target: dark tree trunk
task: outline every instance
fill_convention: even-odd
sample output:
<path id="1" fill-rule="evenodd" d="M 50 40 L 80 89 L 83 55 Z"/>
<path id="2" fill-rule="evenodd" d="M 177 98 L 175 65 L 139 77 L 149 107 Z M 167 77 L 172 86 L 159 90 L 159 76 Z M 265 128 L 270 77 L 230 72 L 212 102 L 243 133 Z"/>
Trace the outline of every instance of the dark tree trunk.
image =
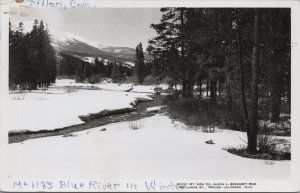
<path id="1" fill-rule="evenodd" d="M 183 80 L 182 83 L 182 96 L 184 97 L 188 97 L 187 94 L 188 96 L 187 92 L 188 88 L 187 89 L 187 84 L 186 80 Z"/>
<path id="2" fill-rule="evenodd" d="M 244 76 L 245 78 L 244 71 L 243 56 L 242 41 L 240 29 L 239 16 L 237 11 L 236 9 L 236 13 L 237 29 L 237 45 L 239 62 L 240 70 L 240 83 L 242 99 L 243 114 L 244 124 L 244 130 L 247 131 L 248 129 L 248 112 L 246 100 L 245 91 Z"/>
<path id="3" fill-rule="evenodd" d="M 189 83 L 186 77 L 188 71 L 187 69 L 185 57 L 186 57 L 185 48 L 185 43 L 184 26 L 185 26 L 184 19 L 184 10 L 182 7 L 180 10 L 180 19 L 181 31 L 182 33 L 180 39 L 181 54 L 182 70 L 182 96 L 185 97 L 189 97 Z"/>
<path id="4" fill-rule="evenodd" d="M 185 93 L 186 91 L 185 92 L 186 88 L 186 83 L 184 79 L 182 82 L 182 92 Z"/>
<path id="5" fill-rule="evenodd" d="M 225 103 L 227 108 L 231 111 L 232 111 L 233 104 L 233 100 L 232 91 L 231 85 L 229 85 L 230 80 L 231 81 L 228 76 L 226 76 L 226 80 L 224 86 L 225 84 Z"/>
<path id="6" fill-rule="evenodd" d="M 271 50 L 271 67 L 270 71 L 271 77 L 271 122 L 279 122 L 280 118 L 281 104 L 281 98 L 283 90 L 283 78 L 284 74 L 282 72 L 282 58 L 284 58 L 284 56 L 281 51 L 278 50 L 278 46 L 276 46 L 277 41 L 270 45 L 272 45 Z M 271 25 L 271 36 L 273 37 L 277 37 L 278 35 L 278 31 L 281 30 L 279 26 L 278 21 L 274 21 L 276 20 L 274 19 L 279 12 L 277 11 L 273 11 L 275 12 L 272 12 L 273 19 L 272 20 L 273 25 Z"/>
<path id="7" fill-rule="evenodd" d="M 209 96 L 208 92 L 209 94 L 209 77 L 207 77 L 206 84 L 206 94 L 207 98 Z"/>
<path id="8" fill-rule="evenodd" d="M 232 110 L 233 97 L 232 96 L 231 89 L 229 88 L 227 89 L 226 90 L 226 100 L 225 98 L 227 108 L 230 110 Z"/>
<path id="9" fill-rule="evenodd" d="M 193 96 L 193 92 L 194 82 L 190 80 L 188 81 L 183 81 L 183 97 L 188 98 L 188 97 L 192 97 Z"/>
<path id="10" fill-rule="evenodd" d="M 221 97 L 222 89 L 222 85 L 219 79 L 218 84 L 218 97 L 220 98 Z"/>
<path id="11" fill-rule="evenodd" d="M 273 72 L 272 74 L 271 99 L 271 122 L 279 122 L 280 118 L 281 104 L 282 83 L 280 64 L 278 64 L 274 59 L 273 61 L 274 63 L 272 64 L 273 66 L 271 71 Z"/>
<path id="12" fill-rule="evenodd" d="M 247 132 L 248 138 L 248 147 L 247 149 L 249 153 L 256 153 L 257 151 L 257 136 L 258 124 L 257 126 L 258 118 L 258 86 L 259 74 L 258 70 L 259 66 L 259 40 L 258 42 L 259 34 L 259 20 L 260 20 L 259 16 L 259 12 L 256 8 L 255 10 L 254 27 L 254 42 L 252 56 L 252 78 L 251 89 L 252 93 L 251 98 L 251 104 L 249 120 L 249 127 Z"/>
<path id="13" fill-rule="evenodd" d="M 211 80 L 210 83 L 210 101 L 211 105 L 216 105 L 216 91 L 217 81 L 215 80 Z"/>
<path id="14" fill-rule="evenodd" d="M 271 95 L 271 122 L 279 122 L 280 120 L 281 103 L 281 96 L 280 92 L 276 91 L 273 91 Z"/>
<path id="15" fill-rule="evenodd" d="M 201 99 L 202 95 L 202 81 L 199 81 L 199 86 L 198 84 L 199 88 L 199 96 Z"/>
<path id="16" fill-rule="evenodd" d="M 291 60 L 289 57 L 288 64 L 288 73 L 287 84 L 286 82 L 287 86 L 287 98 L 288 102 L 289 112 L 291 112 Z M 290 54 L 291 50 L 290 49 L 292 48 L 289 48 L 289 56 L 290 58 Z"/>
<path id="17" fill-rule="evenodd" d="M 189 93 L 190 97 L 193 97 L 194 93 L 194 84 L 195 84 L 193 80 L 191 79 L 189 82 Z"/>
<path id="18" fill-rule="evenodd" d="M 288 102 L 289 112 L 291 111 L 291 77 L 290 68 L 290 64 L 289 67 L 288 74 L 289 72 L 288 76 L 287 91 L 287 98 Z"/>

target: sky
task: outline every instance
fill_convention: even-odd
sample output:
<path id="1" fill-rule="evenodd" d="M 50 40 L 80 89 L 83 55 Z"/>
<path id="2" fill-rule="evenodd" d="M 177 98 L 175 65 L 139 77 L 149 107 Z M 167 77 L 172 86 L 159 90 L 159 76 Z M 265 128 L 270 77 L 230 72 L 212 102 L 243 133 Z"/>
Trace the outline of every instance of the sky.
<path id="1" fill-rule="evenodd" d="M 9 17 L 11 21 L 16 24 L 20 22 L 33 23 L 34 19 L 43 20 L 49 27 L 61 32 L 70 32 L 91 41 L 99 42 L 101 44 L 109 46 L 118 46 L 135 48 L 138 43 L 141 41 L 145 50 L 149 39 L 156 36 L 156 32 L 150 28 L 150 24 L 159 22 L 161 18 L 161 14 L 158 8 L 105 8 L 83 9 L 39 9 L 35 8 L 25 9 L 22 10 L 12 10 L 17 12 Z"/>

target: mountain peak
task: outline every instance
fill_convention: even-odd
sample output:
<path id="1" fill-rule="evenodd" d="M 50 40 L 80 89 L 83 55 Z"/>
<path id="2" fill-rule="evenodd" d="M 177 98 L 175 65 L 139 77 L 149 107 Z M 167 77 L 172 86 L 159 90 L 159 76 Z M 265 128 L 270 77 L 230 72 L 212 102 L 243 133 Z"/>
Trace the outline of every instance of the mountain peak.
<path id="1" fill-rule="evenodd" d="M 49 28 L 49 32 L 51 36 L 52 46 L 59 51 L 80 54 L 81 56 L 92 57 L 99 57 L 105 59 L 122 62 L 134 62 L 135 53 L 135 49 L 127 47 L 117 47 L 107 46 L 102 44 L 98 42 L 88 40 L 80 36 L 70 32 L 60 32 L 54 29 Z"/>

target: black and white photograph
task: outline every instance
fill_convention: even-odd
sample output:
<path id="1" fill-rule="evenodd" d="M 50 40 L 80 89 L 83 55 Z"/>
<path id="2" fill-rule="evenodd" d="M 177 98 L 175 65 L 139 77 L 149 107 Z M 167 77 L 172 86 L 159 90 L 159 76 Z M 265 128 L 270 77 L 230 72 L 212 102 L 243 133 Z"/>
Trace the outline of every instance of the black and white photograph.
<path id="1" fill-rule="evenodd" d="M 0 189 L 6 191 L 232 191 L 255 191 L 256 181 L 282 181 L 291 179 L 293 155 L 292 133 L 291 110 L 298 108 L 291 105 L 292 87 L 291 75 L 292 63 L 291 21 L 293 17 L 291 7 L 195 7 L 184 6 L 122 7 L 92 7 L 72 1 L 75 8 L 65 8 L 53 7 L 62 4 L 47 2 L 47 7 L 39 8 L 46 1 L 30 0 L 27 6 L 13 6 L 5 13 L 8 18 L 5 28 L 7 32 L 7 84 L 0 86 L 6 88 L 6 134 L 7 138 L 4 157 L 6 165 Z"/>

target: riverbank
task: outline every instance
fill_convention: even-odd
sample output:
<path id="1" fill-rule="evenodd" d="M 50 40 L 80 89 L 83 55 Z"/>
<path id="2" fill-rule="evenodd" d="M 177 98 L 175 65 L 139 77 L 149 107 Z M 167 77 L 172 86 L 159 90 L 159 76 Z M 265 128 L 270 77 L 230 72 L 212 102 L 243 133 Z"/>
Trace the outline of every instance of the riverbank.
<path id="1" fill-rule="evenodd" d="M 84 116 L 83 120 L 85 123 L 70 126 L 51 130 L 25 131 L 9 132 L 9 143 L 16 143 L 25 141 L 31 139 L 47 137 L 51 136 L 66 135 L 76 132 L 85 130 L 113 123 L 124 121 L 132 121 L 151 116 L 157 113 L 148 111 L 146 109 L 150 107 L 161 106 L 163 102 L 164 96 L 160 95 L 152 95 L 153 100 L 149 101 L 137 101 L 137 102 L 134 108 L 126 108 L 114 110 L 109 110 L 111 111 L 102 116 L 98 116 L 97 117 L 97 113 L 89 115 Z M 102 110 L 98 115 L 101 114 Z"/>

